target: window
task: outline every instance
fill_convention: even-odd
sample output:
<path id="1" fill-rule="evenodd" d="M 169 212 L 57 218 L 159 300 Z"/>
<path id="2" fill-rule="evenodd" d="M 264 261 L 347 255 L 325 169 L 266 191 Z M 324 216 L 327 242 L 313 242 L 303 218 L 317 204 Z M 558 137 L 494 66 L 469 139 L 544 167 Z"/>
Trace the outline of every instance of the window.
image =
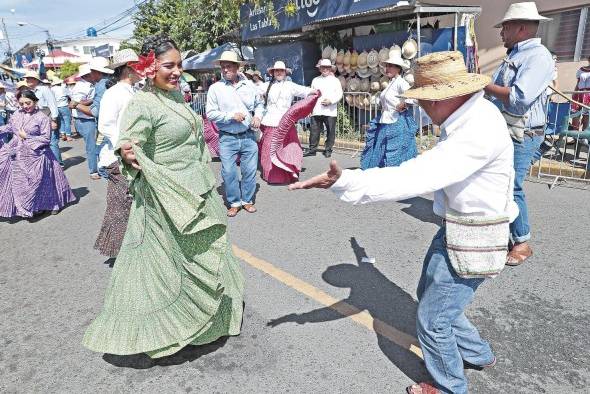
<path id="1" fill-rule="evenodd" d="M 83 53 L 87 55 L 92 55 L 95 48 L 95 46 L 83 46 Z"/>
<path id="2" fill-rule="evenodd" d="M 556 54 L 558 61 L 577 61 L 587 58 L 590 54 L 590 19 L 588 16 L 588 7 L 583 8 L 573 9 L 557 12 L 543 13 L 543 15 L 552 19 L 552 21 L 540 24 L 539 33 L 543 43 L 548 49 Z"/>

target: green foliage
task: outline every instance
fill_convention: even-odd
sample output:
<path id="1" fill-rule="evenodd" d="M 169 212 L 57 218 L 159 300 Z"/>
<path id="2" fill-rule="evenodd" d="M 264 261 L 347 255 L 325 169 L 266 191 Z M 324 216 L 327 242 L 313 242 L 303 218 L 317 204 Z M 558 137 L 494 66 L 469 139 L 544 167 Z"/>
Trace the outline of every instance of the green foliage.
<path id="1" fill-rule="evenodd" d="M 77 73 L 78 72 L 79 64 L 73 63 L 69 62 L 71 61 L 66 60 L 63 64 L 60 69 L 59 74 L 60 79 L 64 79 Z"/>

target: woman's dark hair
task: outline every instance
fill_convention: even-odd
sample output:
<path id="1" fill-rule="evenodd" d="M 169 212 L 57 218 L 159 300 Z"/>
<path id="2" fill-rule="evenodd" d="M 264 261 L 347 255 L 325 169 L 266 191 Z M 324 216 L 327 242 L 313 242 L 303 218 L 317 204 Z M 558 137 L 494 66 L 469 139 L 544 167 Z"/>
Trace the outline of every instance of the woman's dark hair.
<path id="1" fill-rule="evenodd" d="M 113 86 L 118 82 L 121 80 L 122 74 L 126 67 L 129 67 L 125 64 L 122 65 L 114 69 L 114 72 L 110 77 L 106 84 L 107 89 Z"/>
<path id="2" fill-rule="evenodd" d="M 158 35 L 154 35 L 148 36 L 144 39 L 143 44 L 141 50 L 141 55 L 146 56 L 152 49 L 154 52 L 156 57 L 158 57 L 172 49 L 179 50 L 178 46 L 172 39 L 165 35 L 160 34 Z"/>
<path id="3" fill-rule="evenodd" d="M 39 100 L 33 91 L 28 89 L 26 89 L 17 93 L 16 98 L 17 96 L 17 100 L 20 100 L 21 97 L 24 97 L 33 101 L 36 102 Z"/>

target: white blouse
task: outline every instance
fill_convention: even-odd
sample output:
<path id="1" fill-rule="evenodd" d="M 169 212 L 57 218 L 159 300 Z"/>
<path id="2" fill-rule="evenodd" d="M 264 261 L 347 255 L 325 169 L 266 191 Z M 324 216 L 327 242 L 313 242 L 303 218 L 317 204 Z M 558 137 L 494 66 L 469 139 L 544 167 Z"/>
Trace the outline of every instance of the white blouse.
<path id="1" fill-rule="evenodd" d="M 392 79 L 387 87 L 380 95 L 380 101 L 382 112 L 381 118 L 379 123 L 386 124 L 391 124 L 397 122 L 400 113 L 395 108 L 401 103 L 406 101 L 398 96 L 410 88 L 409 83 L 399 75 L 393 79 Z"/>
<path id="2" fill-rule="evenodd" d="M 580 79 L 579 80 L 578 88 L 581 89 L 590 89 L 590 71 L 585 71 L 581 69 L 579 69 L 576 74 L 576 78 Z"/>
<path id="3" fill-rule="evenodd" d="M 99 152 L 99 167 L 106 167 L 118 160 L 114 153 L 114 148 L 118 142 L 121 130 L 121 124 L 122 114 L 133 97 L 135 93 L 132 86 L 123 82 L 118 83 L 106 90 L 101 101 L 98 122 L 98 129 L 100 133 L 106 137 L 106 142 Z"/>
<path id="4" fill-rule="evenodd" d="M 291 81 L 282 80 L 273 82 L 268 95 L 267 103 L 261 123 L 262 125 L 272 127 L 277 127 L 282 117 L 291 106 L 295 97 L 305 97 L 311 93 L 313 89 L 295 83 Z M 260 86 L 260 89 L 265 95 L 268 88 L 269 81 Z"/>

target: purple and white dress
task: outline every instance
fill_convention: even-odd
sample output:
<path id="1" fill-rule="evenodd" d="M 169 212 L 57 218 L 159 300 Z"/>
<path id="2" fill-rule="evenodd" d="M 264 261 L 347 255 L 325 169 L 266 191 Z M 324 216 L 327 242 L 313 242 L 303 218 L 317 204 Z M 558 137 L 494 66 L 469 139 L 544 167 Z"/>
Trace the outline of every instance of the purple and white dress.
<path id="1" fill-rule="evenodd" d="M 59 210 L 76 199 L 70 187 L 65 174 L 49 148 L 50 138 L 50 118 L 38 110 L 28 114 L 20 109 L 12 115 L 7 125 L 0 127 L 0 217 L 31 217 L 37 212 Z M 26 138 L 22 139 L 19 135 L 19 130 L 23 130 L 26 134 Z"/>

